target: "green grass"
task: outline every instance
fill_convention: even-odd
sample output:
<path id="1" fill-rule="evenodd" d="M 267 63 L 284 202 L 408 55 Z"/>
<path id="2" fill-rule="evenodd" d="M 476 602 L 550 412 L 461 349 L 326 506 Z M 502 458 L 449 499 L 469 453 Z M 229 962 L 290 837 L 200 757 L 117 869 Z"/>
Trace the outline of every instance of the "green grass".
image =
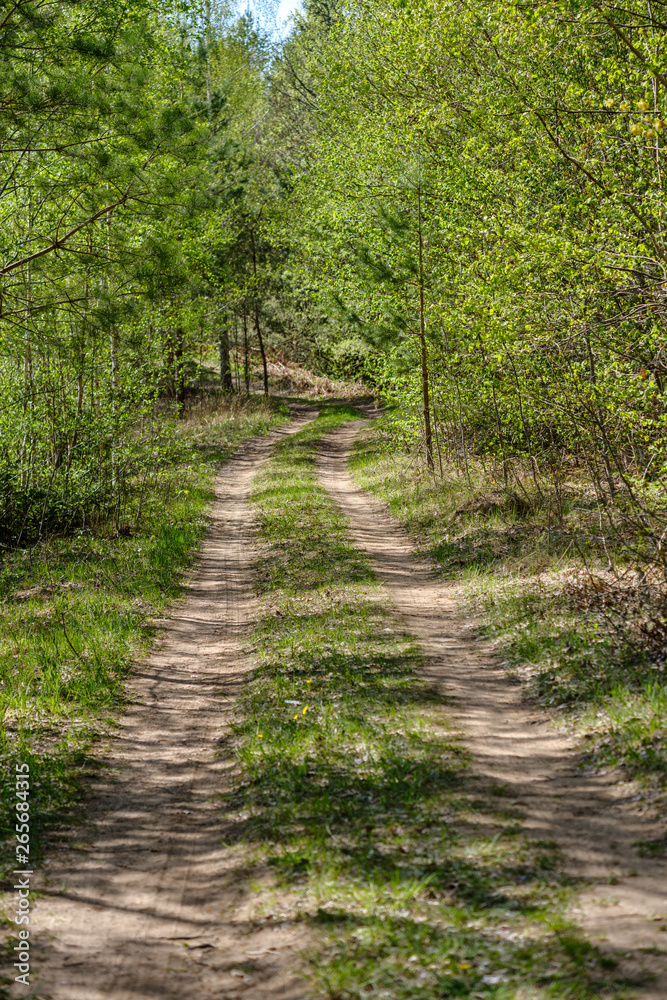
<path id="1" fill-rule="evenodd" d="M 626 985 L 616 980 L 613 957 L 599 953 L 562 916 L 575 886 L 564 873 L 556 844 L 525 839 L 520 830 L 521 815 L 502 789 L 486 786 L 470 772 L 467 754 L 449 721 L 446 705 L 419 675 L 420 652 L 415 642 L 394 619 L 366 557 L 350 543 L 344 518 L 318 483 L 314 458 L 320 436 L 356 415 L 351 409 L 323 407 L 319 420 L 283 442 L 256 481 L 253 498 L 263 547 L 256 574 L 263 614 L 251 640 L 260 664 L 240 701 L 230 745 L 239 760 L 239 782 L 224 802 L 224 841 L 236 852 L 248 895 L 242 912 L 256 923 L 290 919 L 309 927 L 314 940 L 306 960 L 310 992 L 329 1000 L 479 998 L 566 998 L 621 997 Z"/>
<path id="2" fill-rule="evenodd" d="M 528 695 L 547 709 L 575 724 L 582 738 L 585 764 L 620 767 L 625 777 L 635 779 L 656 804 L 663 803 L 667 780 L 664 607 L 640 596 L 631 574 L 619 581 L 606 571 L 607 555 L 600 547 L 599 527 L 591 520 L 593 513 L 581 499 L 569 506 L 560 522 L 549 520 L 546 500 L 520 515 L 509 505 L 483 510 L 486 497 L 496 498 L 480 464 L 472 466 L 473 490 L 457 470 L 450 468 L 442 479 L 429 475 L 408 453 L 394 433 L 395 417 L 379 420 L 358 442 L 353 464 L 358 484 L 385 500 L 393 514 L 405 524 L 420 550 L 444 576 L 456 583 L 463 610 L 474 620 L 480 633 L 492 639 L 509 672 L 525 682 Z M 623 552 L 617 552 L 619 564 L 623 566 Z"/>
<path id="3" fill-rule="evenodd" d="M 158 460 L 146 458 L 147 473 L 128 488 L 119 533 L 115 524 L 97 524 L 96 529 L 48 539 L 28 550 L 4 553 L 0 566 L 0 761 L 3 773 L 13 775 L 15 762 L 29 762 L 31 781 L 31 858 L 35 863 L 82 798 L 82 779 L 91 768 L 90 747 L 113 727 L 113 717 L 124 701 L 124 681 L 135 659 L 146 651 L 155 632 L 151 622 L 179 595 L 183 574 L 192 563 L 205 528 L 216 467 L 247 437 L 263 433 L 286 416 L 279 408 L 270 408 L 260 401 L 222 406 L 219 402 L 195 409 L 187 421 L 162 421 L 163 446 Z M 13 783 L 5 780 L 0 787 L 0 873 L 6 886 L 14 855 Z"/>

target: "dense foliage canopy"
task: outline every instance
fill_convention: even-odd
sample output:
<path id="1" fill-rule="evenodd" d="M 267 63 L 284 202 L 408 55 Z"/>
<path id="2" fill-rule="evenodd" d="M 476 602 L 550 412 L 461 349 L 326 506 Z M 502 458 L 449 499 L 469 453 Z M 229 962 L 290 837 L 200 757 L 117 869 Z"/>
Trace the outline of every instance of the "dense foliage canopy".
<path id="1" fill-rule="evenodd" d="M 600 0 L 499 3 L 368 0 L 308 2 L 283 41 L 271 43 L 250 18 L 204 4 L 17 0 L 5 5 L 0 31 L 4 99 L 0 108 L 2 244 L 0 342 L 2 535 L 12 543 L 122 507 L 123 484 L 138 471 L 139 442 L 155 434 L 159 399 L 183 410 L 198 364 L 215 346 L 225 391 L 248 389 L 256 363 L 267 389 L 267 358 L 286 355 L 332 373 L 362 375 L 403 406 L 402 433 L 420 442 L 425 462 L 436 472 L 453 461 L 469 479 L 471 462 L 483 461 L 506 490 L 556 496 L 560 512 L 572 479 L 586 480 L 606 524 L 631 530 L 638 554 L 662 561 L 664 516 L 666 263 L 664 167 L 667 12 L 663 3 L 618 5 Z"/>
<path id="2" fill-rule="evenodd" d="M 598 0 L 500 3 L 358 0 L 344 5 L 309 4 L 274 69 L 272 95 L 275 135 L 293 177 L 288 216 L 291 253 L 320 295 L 337 306 L 339 336 L 358 336 L 375 348 L 375 377 L 408 408 L 422 411 L 423 448 L 429 466 L 452 456 L 466 475 L 471 457 L 487 459 L 507 488 L 564 494 L 570 477 L 585 475 L 606 522 L 632 530 L 642 554 L 662 559 L 665 458 L 665 233 L 664 170 L 666 9 L 664 3 L 619 5 Z"/>
<path id="3" fill-rule="evenodd" d="M 247 17 L 233 19 L 228 11 L 176 3 L 16 0 L 4 5 L 0 31 L 2 90 L 0 109 L 0 211 L 2 215 L 0 266 L 0 379 L 3 403 L 0 413 L 0 534 L 5 542 L 19 544 L 111 514 L 118 524 L 131 480 L 136 486 L 143 462 L 161 448 L 156 403 L 170 399 L 181 411 L 195 362 L 212 340 L 226 337 L 227 310 L 239 298 L 250 298 L 256 283 L 250 252 L 252 193 L 241 129 L 261 109 L 265 43 Z"/>

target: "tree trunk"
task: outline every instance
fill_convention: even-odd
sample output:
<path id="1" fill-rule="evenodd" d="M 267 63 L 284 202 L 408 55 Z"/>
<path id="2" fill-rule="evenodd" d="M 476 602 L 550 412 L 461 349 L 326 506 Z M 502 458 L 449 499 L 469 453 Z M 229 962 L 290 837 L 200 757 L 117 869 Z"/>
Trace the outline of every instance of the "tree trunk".
<path id="1" fill-rule="evenodd" d="M 221 383 L 223 391 L 227 393 L 233 392 L 232 372 L 230 358 L 230 351 L 228 321 L 226 317 L 220 333 L 220 341 L 219 345 L 220 353 L 220 371 Z"/>
<path id="2" fill-rule="evenodd" d="M 257 335 L 262 362 L 263 368 L 263 374 L 264 394 L 267 398 L 269 394 L 268 379 L 268 373 L 266 356 L 259 321 L 259 312 L 257 303 L 255 303 L 254 317 L 255 325 L 255 330 Z"/>
<path id="3" fill-rule="evenodd" d="M 263 368 L 263 373 L 264 393 L 267 398 L 269 394 L 267 363 L 263 340 L 260 328 L 259 317 L 259 310 L 257 297 L 258 293 L 257 287 L 255 287 L 255 305 L 254 310 L 255 330 L 257 335 Z M 253 274 L 256 280 L 257 275 L 256 258 L 254 235 L 252 228 L 250 232 L 252 252 L 253 270 Z"/>
<path id="4" fill-rule="evenodd" d="M 117 424 L 118 420 L 117 407 L 118 383 L 118 353 L 117 332 L 115 323 L 111 326 L 109 346 L 110 350 L 111 392 L 111 405 L 113 426 L 112 433 L 111 456 L 111 473 L 112 487 L 115 488 L 117 479 Z"/>
<path id="5" fill-rule="evenodd" d="M 166 386 L 165 384 L 167 398 L 171 400 L 176 398 L 176 383 L 174 371 L 175 360 L 174 345 L 174 338 L 171 330 L 167 330 L 164 335 L 163 346 L 165 358 L 166 378 Z"/>
<path id="6" fill-rule="evenodd" d="M 425 334 L 424 297 L 423 248 L 421 202 L 421 186 L 418 190 L 418 225 L 419 247 L 419 293 L 420 315 L 420 335 L 421 357 L 423 408 L 425 436 L 426 457 L 428 469 L 434 470 L 434 466 L 429 392 L 427 354 Z"/>
<path id="7" fill-rule="evenodd" d="M 175 351 L 176 371 L 177 393 L 177 411 L 180 418 L 183 418 L 185 414 L 185 376 L 183 364 L 184 344 L 184 332 L 182 326 L 179 325 L 176 332 L 176 344 Z"/>
<path id="8" fill-rule="evenodd" d="M 244 351 L 244 371 L 246 395 L 249 396 L 250 392 L 249 362 L 248 347 L 247 315 L 244 305 L 243 316 Z"/>

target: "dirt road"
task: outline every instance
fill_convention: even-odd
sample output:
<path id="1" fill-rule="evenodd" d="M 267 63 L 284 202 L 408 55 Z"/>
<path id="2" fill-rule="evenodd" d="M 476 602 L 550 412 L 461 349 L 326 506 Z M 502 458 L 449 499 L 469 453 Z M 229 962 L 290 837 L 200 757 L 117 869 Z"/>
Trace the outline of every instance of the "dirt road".
<path id="1" fill-rule="evenodd" d="M 295 953 L 303 944 L 297 929 L 281 924 L 260 928 L 243 919 L 243 873 L 237 870 L 238 857 L 222 845 L 219 824 L 219 795 L 227 789 L 230 759 L 216 754 L 236 695 L 253 663 L 243 651 L 245 637 L 254 618 L 252 521 L 246 500 L 254 475 L 280 437 L 300 429 L 314 414 L 303 414 L 288 427 L 249 444 L 241 455 L 225 465 L 217 481 L 210 529 L 182 604 L 172 613 L 150 658 L 136 669 L 131 682 L 132 702 L 114 742 L 106 779 L 93 788 L 89 844 L 55 855 L 33 886 L 42 894 L 33 911 L 34 963 L 38 973 L 38 997 L 48 1000 L 192 1000 L 210 997 L 222 1000 L 251 996 L 260 1000 L 294 1000 L 302 995 L 302 983 L 294 977 Z M 17 986 L 14 995 L 26 996 L 25 987 Z"/>
<path id="2" fill-rule="evenodd" d="M 233 761 L 217 752 L 237 693 L 253 663 L 243 644 L 255 612 L 252 581 L 253 529 L 247 499 L 254 475 L 280 436 L 298 430 L 309 417 L 305 413 L 287 428 L 249 446 L 243 454 L 226 465 L 219 477 L 210 530 L 185 598 L 166 623 L 160 644 L 132 678 L 133 701 L 113 745 L 105 780 L 95 784 L 88 842 L 55 855 L 35 886 L 42 894 L 33 913 L 39 993 L 44 1000 L 238 1000 L 296 1000 L 307 994 L 295 972 L 305 939 L 299 925 L 244 919 L 246 882 L 236 854 L 221 843 L 217 797 L 229 787 Z M 628 953 L 627 971 L 650 967 L 658 978 L 638 994 L 646 1000 L 667 997 L 665 959 L 667 912 L 667 872 L 664 862 L 641 860 L 632 844 L 652 833 L 607 778 L 580 774 L 571 743 L 544 718 L 523 706 L 518 691 L 485 654 L 456 610 L 446 582 L 435 580 L 428 567 L 416 559 L 406 538 L 381 507 L 355 488 L 345 462 L 359 424 L 354 424 L 327 438 L 319 459 L 321 479 L 349 519 L 354 540 L 369 553 L 397 611 L 426 651 L 428 676 L 454 703 L 454 714 L 476 759 L 472 770 L 510 788 L 510 801 L 521 806 L 525 827 L 537 836 L 558 839 L 571 861 L 572 871 L 594 880 L 580 900 L 576 917 L 593 938 L 603 937 Z"/>
<path id="3" fill-rule="evenodd" d="M 614 783 L 611 776 L 582 774 L 572 741 L 557 730 L 546 716 L 523 705 L 520 690 L 508 680 L 502 668 L 487 655 L 455 605 L 448 582 L 436 579 L 427 564 L 416 559 L 406 535 L 381 505 L 356 488 L 347 467 L 347 458 L 360 427 L 357 423 L 326 439 L 319 462 L 321 481 L 348 518 L 352 539 L 372 557 L 374 568 L 390 592 L 392 604 L 427 655 L 426 675 L 453 706 L 453 715 L 474 755 L 473 772 L 507 788 L 507 801 L 521 807 L 524 829 L 539 838 L 559 841 L 573 875 L 591 879 L 590 888 L 581 895 L 572 916 L 593 940 L 626 952 L 621 971 L 632 978 L 643 969 L 656 977 L 652 985 L 637 992 L 645 1000 L 667 999 L 667 864 L 664 859 L 641 859 L 635 843 L 664 832 L 631 809 L 632 793 Z"/>

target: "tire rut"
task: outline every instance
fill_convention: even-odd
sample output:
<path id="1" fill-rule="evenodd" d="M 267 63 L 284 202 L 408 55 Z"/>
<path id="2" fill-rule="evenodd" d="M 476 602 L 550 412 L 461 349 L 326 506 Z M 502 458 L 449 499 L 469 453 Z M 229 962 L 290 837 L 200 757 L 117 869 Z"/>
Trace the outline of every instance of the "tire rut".
<path id="1" fill-rule="evenodd" d="M 210 513 L 211 524 L 197 564 L 186 585 L 186 596 L 165 621 L 161 639 L 145 662 L 136 666 L 130 681 L 131 702 L 109 747 L 104 776 L 91 788 L 88 830 L 74 830 L 68 849 L 55 852 L 35 880 L 36 897 L 32 912 L 33 973 L 37 996 L 46 1000 L 226 1000 L 298 1000 L 304 988 L 295 975 L 296 951 L 303 947 L 304 931 L 285 923 L 256 925 L 242 916 L 246 881 L 238 854 L 221 843 L 219 796 L 230 787 L 235 762 L 218 751 L 237 696 L 254 664 L 242 648 L 257 612 L 253 588 L 254 545 L 252 516 L 247 501 L 254 476 L 278 440 L 301 429 L 316 413 L 305 408 L 287 427 L 247 443 L 241 454 L 224 465 L 216 481 L 216 497 Z M 25 997 L 24 986 L 11 993 Z"/>
<path id="2" fill-rule="evenodd" d="M 471 623 L 462 618 L 447 582 L 437 578 L 425 561 L 418 558 L 402 527 L 388 514 L 385 506 L 356 487 L 347 466 L 354 439 L 366 423 L 354 422 L 325 438 L 318 459 L 320 480 L 349 521 L 352 540 L 371 557 L 374 569 L 385 585 L 394 608 L 409 630 L 420 642 L 425 655 L 424 674 L 445 697 L 473 755 L 472 772 L 488 784 L 506 786 L 505 801 L 521 810 L 523 831 L 537 838 L 557 841 L 564 852 L 568 872 L 589 882 L 570 915 L 594 943 L 624 951 L 621 972 L 631 980 L 646 973 L 655 977 L 651 985 L 637 990 L 642 1000 L 663 1000 L 667 995 L 667 899 L 667 865 L 663 859 L 643 859 L 634 844 L 659 833 L 650 820 L 632 810 L 631 793 L 608 775 L 582 773 L 573 741 L 554 727 L 547 715 L 523 703 L 520 688 L 512 684 L 501 667 L 475 637 Z"/>

